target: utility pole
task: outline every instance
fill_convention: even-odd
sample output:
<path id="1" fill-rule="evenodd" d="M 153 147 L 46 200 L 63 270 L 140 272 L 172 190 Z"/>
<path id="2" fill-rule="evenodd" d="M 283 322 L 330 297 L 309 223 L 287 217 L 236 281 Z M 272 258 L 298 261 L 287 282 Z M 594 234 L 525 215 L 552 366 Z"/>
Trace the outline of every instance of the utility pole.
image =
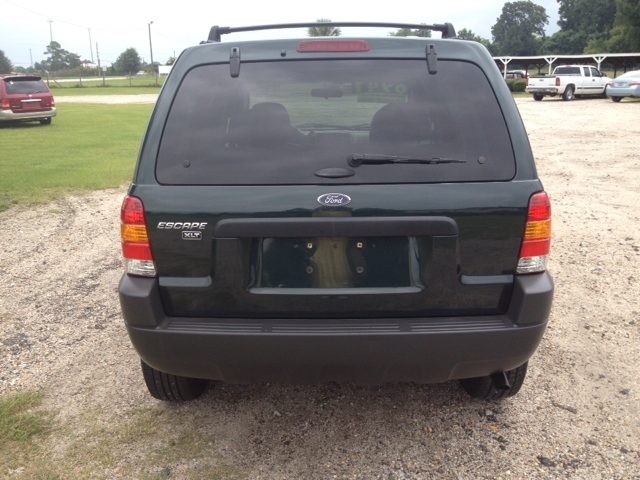
<path id="1" fill-rule="evenodd" d="M 51 23 L 52 25 L 53 20 L 50 19 L 46 21 L 49 23 L 50 27 L 50 33 L 51 43 L 53 42 L 52 35 L 52 28 Z"/>
<path id="2" fill-rule="evenodd" d="M 32 52 L 30 48 L 30 54 L 31 68 L 33 68 Z"/>
<path id="3" fill-rule="evenodd" d="M 93 62 L 93 58 L 92 43 L 90 31 L 90 28 L 88 28 L 89 38 L 90 42 L 91 58 L 92 64 Z"/>
<path id="4" fill-rule="evenodd" d="M 99 73 L 101 70 L 100 60 L 99 53 L 98 44 L 96 41 L 96 54 L 98 63 Z M 106 72 L 102 71 L 103 81 L 103 85 L 104 87 L 106 82 L 105 79 L 105 73 Z"/>
<path id="5" fill-rule="evenodd" d="M 150 25 L 154 23 L 153 22 L 152 20 L 148 25 L 149 33 L 150 51 L 151 59 L 152 71 L 153 69 L 153 58 L 152 47 L 152 43 L 150 29 Z"/>

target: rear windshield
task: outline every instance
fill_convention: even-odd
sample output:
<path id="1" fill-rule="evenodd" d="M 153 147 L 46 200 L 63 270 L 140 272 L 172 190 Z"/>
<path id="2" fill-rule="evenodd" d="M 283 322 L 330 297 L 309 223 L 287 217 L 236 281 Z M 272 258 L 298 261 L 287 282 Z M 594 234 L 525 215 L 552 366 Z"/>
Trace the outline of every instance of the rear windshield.
<path id="1" fill-rule="evenodd" d="M 158 155 L 156 173 L 159 183 L 207 185 L 409 183 L 509 180 L 515 175 L 514 156 L 506 126 L 495 96 L 483 72 L 470 63 L 439 61 L 436 75 L 429 75 L 425 60 L 323 60 L 243 63 L 238 78 L 231 78 L 229 64 L 200 66 L 186 75 L 176 96 L 166 123 Z M 458 161 L 454 163 L 407 163 L 349 166 L 348 161 L 353 155 L 397 157 L 401 159 L 442 159 Z M 337 168 L 352 170 L 353 174 L 335 179 L 327 178 L 322 174 Z"/>
<path id="2" fill-rule="evenodd" d="M 580 74 L 580 68 L 578 67 L 559 67 L 555 69 L 554 74 L 563 75 Z"/>
<path id="3" fill-rule="evenodd" d="M 49 93 L 49 90 L 44 82 L 41 80 L 13 78 L 14 79 L 5 79 L 5 86 L 7 94 L 19 94 L 42 93 Z"/>

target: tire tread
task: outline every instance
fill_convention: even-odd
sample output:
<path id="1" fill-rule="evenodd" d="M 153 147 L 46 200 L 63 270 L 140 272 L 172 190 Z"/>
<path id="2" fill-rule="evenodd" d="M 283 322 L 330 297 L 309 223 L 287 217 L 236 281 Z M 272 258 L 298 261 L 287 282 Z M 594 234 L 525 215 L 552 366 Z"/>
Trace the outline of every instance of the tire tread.
<path id="1" fill-rule="evenodd" d="M 173 375 L 158 371 L 141 360 L 141 365 L 144 379 L 149 392 L 154 398 L 165 401 L 170 401 L 179 402 L 193 400 L 199 397 L 204 391 L 209 381 L 202 379 L 196 379 Z"/>

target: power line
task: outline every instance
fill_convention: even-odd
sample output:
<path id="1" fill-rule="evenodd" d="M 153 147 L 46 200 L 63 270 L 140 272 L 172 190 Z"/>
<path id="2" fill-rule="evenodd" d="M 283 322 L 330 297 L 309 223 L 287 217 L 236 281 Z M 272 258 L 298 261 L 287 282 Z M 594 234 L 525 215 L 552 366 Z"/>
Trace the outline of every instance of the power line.
<path id="1" fill-rule="evenodd" d="M 167 39 L 172 41 L 178 43 L 188 46 L 191 46 L 199 42 L 192 43 L 188 43 L 181 41 L 173 39 L 158 31 L 157 28 L 153 30 L 155 33 L 160 35 Z"/>
<path id="2" fill-rule="evenodd" d="M 85 25 L 80 25 L 70 22 L 53 17 L 49 15 L 45 15 L 22 6 L 14 3 L 8 0 L 4 0 L 5 2 L 10 4 L 16 7 L 30 12 L 37 15 L 47 18 L 69 25 L 81 28 L 91 28 Z M 142 28 L 138 29 L 123 30 L 113 29 L 92 28 L 95 30 L 110 32 L 131 32 L 144 30 Z"/>

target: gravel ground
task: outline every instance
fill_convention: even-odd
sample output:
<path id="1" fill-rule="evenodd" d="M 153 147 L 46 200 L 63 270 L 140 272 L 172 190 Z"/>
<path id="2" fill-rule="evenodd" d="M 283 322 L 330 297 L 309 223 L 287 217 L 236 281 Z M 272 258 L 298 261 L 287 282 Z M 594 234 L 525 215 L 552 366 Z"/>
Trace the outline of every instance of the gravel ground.
<path id="1" fill-rule="evenodd" d="M 119 312 L 116 288 L 122 269 L 119 247 L 119 207 L 126 188 L 68 197 L 52 204 L 30 209 L 13 208 L 0 214 L 3 241 L 0 251 L 0 393 L 39 386 L 46 390 L 45 408 L 56 409 L 58 419 L 74 431 L 83 430 L 82 412 L 90 407 L 109 414 L 115 422 L 124 421 L 134 407 L 158 405 L 168 416 L 187 415 L 198 419 L 200 433 L 214 439 L 216 456 L 253 479 L 318 479 L 341 478 L 376 479 L 514 479 L 519 478 L 640 479 L 639 395 L 640 279 L 640 234 L 638 206 L 640 202 L 639 103 L 593 99 L 568 102 L 519 98 L 517 102 L 527 127 L 541 177 L 552 200 L 554 225 L 550 270 L 556 282 L 556 295 L 549 328 L 533 360 L 523 388 L 516 397 L 497 403 L 469 400 L 455 382 L 426 386 L 405 383 L 366 388 L 336 383 L 313 386 L 262 384 L 247 386 L 219 385 L 209 388 L 201 400 L 177 407 L 154 401 L 144 389 L 137 356 L 130 346 Z M 173 478 L 183 478 L 194 463 L 189 457 L 160 467 Z M 113 479 L 121 464 L 136 462 L 137 456 L 125 455 L 96 477 Z M 55 455 L 61 456 L 70 439 L 54 432 L 49 442 Z"/>

